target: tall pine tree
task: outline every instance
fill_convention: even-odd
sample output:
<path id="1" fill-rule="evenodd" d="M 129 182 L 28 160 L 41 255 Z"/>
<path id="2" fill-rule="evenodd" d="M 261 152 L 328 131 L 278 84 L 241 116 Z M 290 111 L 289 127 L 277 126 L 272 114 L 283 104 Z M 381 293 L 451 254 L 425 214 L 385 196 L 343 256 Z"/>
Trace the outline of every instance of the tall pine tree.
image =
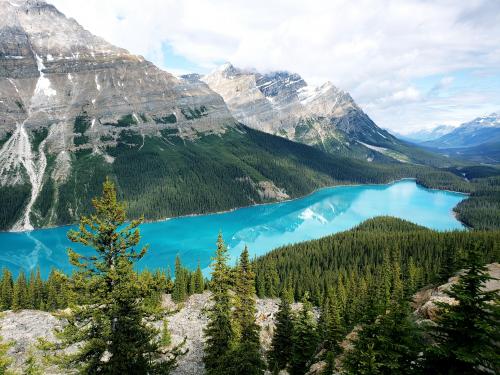
<path id="1" fill-rule="evenodd" d="M 293 318 L 291 306 L 292 300 L 292 293 L 288 290 L 282 290 L 281 299 L 278 311 L 276 315 L 276 323 L 270 351 L 268 357 L 270 370 L 275 374 L 282 370 L 287 369 L 291 361 L 292 354 L 291 350 L 293 342 Z"/>
<path id="2" fill-rule="evenodd" d="M 312 306 L 308 299 L 307 292 L 304 297 L 302 308 L 295 319 L 292 340 L 292 355 L 290 367 L 290 375 L 301 375 L 305 374 L 312 363 L 313 357 L 316 352 L 318 344 L 318 339 L 317 324 L 312 311 Z"/>
<path id="3" fill-rule="evenodd" d="M 230 362 L 229 353 L 232 347 L 234 335 L 231 320 L 231 300 L 229 292 L 231 280 L 230 279 L 230 269 L 228 265 L 228 259 L 227 248 L 223 240 L 222 234 L 219 233 L 216 252 L 211 265 L 212 273 L 211 287 L 213 304 L 208 313 L 209 317 L 209 321 L 204 331 L 205 339 L 205 351 L 203 359 L 206 371 L 208 375 L 221 375 L 229 373 L 230 368 L 228 365 Z"/>
<path id="4" fill-rule="evenodd" d="M 338 299 L 334 291 L 330 290 L 326 298 L 321 311 L 320 322 L 319 326 L 320 330 L 320 336 L 323 342 L 323 346 L 327 353 L 331 353 L 330 356 L 336 356 L 341 352 L 340 343 L 344 336 L 344 329 L 341 320 L 339 310 L 339 304 Z"/>
<path id="5" fill-rule="evenodd" d="M 175 261 L 175 276 L 174 285 L 173 289 L 172 296 L 173 301 L 177 303 L 182 302 L 186 299 L 186 288 L 188 280 L 186 280 L 186 273 L 182 266 L 181 261 L 179 256 L 177 254 Z"/>
<path id="6" fill-rule="evenodd" d="M 438 303 L 441 313 L 437 321 L 437 326 L 431 328 L 431 333 L 436 343 L 426 352 L 426 364 L 427 370 L 439 375 L 478 374 L 485 374 L 500 373 L 500 332 L 498 328 L 500 323 L 500 310 L 498 290 L 488 292 L 483 290 L 486 282 L 492 279 L 481 261 L 481 251 L 476 247 L 469 252 L 466 264 L 466 270 L 456 283 L 446 293 L 458 303 L 454 304 Z"/>
<path id="7" fill-rule="evenodd" d="M 28 287 L 26 278 L 25 274 L 22 270 L 18 276 L 14 285 L 13 290 L 12 309 L 16 311 L 22 309 L 29 308 L 28 297 Z"/>
<path id="8" fill-rule="evenodd" d="M 59 364 L 85 374 L 166 374 L 172 366 L 176 353 L 164 360 L 159 332 L 147 324 L 148 315 L 144 303 L 145 292 L 139 282 L 137 273 L 133 269 L 133 264 L 144 256 L 147 247 L 136 250 L 140 240 L 140 233 L 138 227 L 142 220 L 133 220 L 127 224 L 124 204 L 117 200 L 114 184 L 107 178 L 103 185 L 103 196 L 91 200 L 95 211 L 90 217 L 81 217 L 79 230 L 69 230 L 68 235 L 70 241 L 91 247 L 94 251 L 93 255 L 83 256 L 69 249 L 70 262 L 76 269 L 71 286 L 74 292 L 84 297 L 86 303 L 73 306 L 68 316 L 68 325 L 57 335 L 60 341 L 47 347 L 56 350 L 78 344 L 77 350 L 68 354 L 56 354 L 55 358 Z"/>
<path id="9" fill-rule="evenodd" d="M 203 293 L 204 289 L 205 288 L 203 275 L 200 267 L 200 263 L 198 262 L 197 268 L 195 272 L 195 288 L 194 292 L 198 294 L 199 294 Z"/>
<path id="10" fill-rule="evenodd" d="M 241 374 L 256 375 L 264 373 L 265 364 L 261 357 L 260 348 L 260 330 L 255 320 L 256 309 L 255 304 L 255 276 L 250 261 L 247 247 L 245 246 L 236 269 L 235 294 L 235 299 L 233 315 L 234 329 L 236 340 L 235 347 L 231 356 L 231 366 L 233 374 Z"/>
<path id="11" fill-rule="evenodd" d="M 5 268 L 3 271 L 0 288 L 0 294 L 1 306 L 2 310 L 6 310 L 11 308 L 12 304 L 13 294 L 13 280 L 11 272 Z"/>

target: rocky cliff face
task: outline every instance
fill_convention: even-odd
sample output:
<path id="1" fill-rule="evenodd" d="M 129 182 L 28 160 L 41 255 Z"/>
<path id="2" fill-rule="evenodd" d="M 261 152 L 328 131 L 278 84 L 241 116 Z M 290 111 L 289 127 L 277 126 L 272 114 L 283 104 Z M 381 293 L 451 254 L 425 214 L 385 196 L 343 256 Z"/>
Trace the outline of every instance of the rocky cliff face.
<path id="1" fill-rule="evenodd" d="M 32 229 L 30 216 L 32 208 L 49 176 L 53 182 L 64 182 L 71 174 L 73 154 L 86 149 L 105 156 L 108 163 L 114 160 L 106 155 L 106 148 L 115 146 L 122 133 L 131 131 L 142 136 L 154 136 L 163 130 L 174 131 L 181 137 L 191 139 L 202 134 L 220 134 L 236 123 L 221 98 L 205 85 L 193 85 L 159 69 L 142 57 L 133 55 L 125 50 L 112 45 L 82 28 L 75 20 L 67 18 L 54 7 L 42 1 L 28 0 L 0 0 L 0 187 L 31 184 L 31 194 L 23 214 L 14 225 L 15 229 Z"/>
<path id="2" fill-rule="evenodd" d="M 375 151 L 368 146 L 389 147 L 397 142 L 396 138 L 380 128 L 362 111 L 349 94 L 339 89 L 329 82 L 317 87 L 309 86 L 299 74 L 284 72 L 275 72 L 264 74 L 255 71 L 241 70 L 230 64 L 226 64 L 200 79 L 223 97 L 235 118 L 248 126 L 293 140 L 322 148 L 331 151 L 352 154 L 360 150 L 364 157 Z"/>

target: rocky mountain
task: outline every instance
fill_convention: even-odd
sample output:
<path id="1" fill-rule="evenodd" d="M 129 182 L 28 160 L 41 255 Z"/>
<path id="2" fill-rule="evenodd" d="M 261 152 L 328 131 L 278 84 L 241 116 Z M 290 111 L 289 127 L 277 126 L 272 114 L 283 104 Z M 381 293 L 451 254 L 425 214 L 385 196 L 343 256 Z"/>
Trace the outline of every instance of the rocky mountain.
<path id="1" fill-rule="evenodd" d="M 411 155 L 406 151 L 407 146 L 402 144 L 399 140 L 388 132 L 378 127 L 363 110 L 359 107 L 348 93 L 337 88 L 329 81 L 318 87 L 309 86 L 299 74 L 281 71 L 266 73 L 241 69 L 227 63 L 205 76 L 201 77 L 202 81 L 223 97 L 231 112 L 237 120 L 252 128 L 317 147 L 330 152 L 372 160 L 376 159 L 381 161 L 394 160 L 406 162 L 411 161 Z M 191 76 L 187 78 L 192 81 L 196 76 Z"/>
<path id="2" fill-rule="evenodd" d="M 450 132 L 436 139 L 421 143 L 421 145 L 427 148 L 431 151 L 456 159 L 478 163 L 486 163 L 493 164 L 500 163 L 500 114 L 496 113 L 477 118 L 461 125 Z"/>
<path id="3" fill-rule="evenodd" d="M 88 150 L 110 162 L 113 158 L 106 154 L 106 147 L 115 146 L 124 128 L 133 126 L 141 136 L 159 135 L 162 130 L 176 131 L 184 137 L 194 137 L 200 134 L 219 134 L 235 124 L 222 99 L 206 87 L 189 85 L 142 58 L 110 44 L 82 28 L 75 20 L 67 18 L 54 7 L 41 1 L 1 0 L 0 5 L 0 140 L 2 147 L 0 151 L 0 186 L 15 186 L 28 181 L 31 186 L 31 196 L 27 203 L 24 214 L 15 224 L 15 228 L 31 228 L 30 215 L 48 172 L 55 182 L 63 183 L 71 176 L 72 164 L 71 154 Z"/>
<path id="4" fill-rule="evenodd" d="M 455 129 L 455 127 L 447 125 L 439 125 L 431 129 L 424 129 L 408 133 L 409 134 L 403 134 L 392 132 L 397 138 L 407 141 L 415 143 L 420 143 L 434 140 L 439 138 L 449 133 Z"/>
<path id="5" fill-rule="evenodd" d="M 426 147 L 443 148 L 473 147 L 485 143 L 497 142 L 500 141 L 500 114 L 493 113 L 489 115 L 477 118 L 469 122 L 463 124 L 456 128 L 452 131 L 432 141 L 423 143 Z"/>
<path id="6" fill-rule="evenodd" d="M 73 19 L 67 18 L 52 5 L 36 0 L 0 0 L 0 229 L 28 230 L 34 227 L 71 223 L 90 210 L 90 199 L 99 193 L 105 175 L 114 178 L 121 197 L 127 202 L 130 218 L 144 215 L 148 219 L 157 219 L 179 215 L 219 211 L 256 203 L 274 201 L 306 194 L 316 188 L 341 182 L 384 182 L 403 173 L 362 161 L 347 159 L 252 129 L 238 123 L 228 109 L 223 99 L 195 76 L 185 79 L 176 78 L 144 59 L 112 45 L 84 29 Z M 258 76 L 259 91 L 264 98 L 274 98 L 285 106 L 305 84 L 297 76 L 284 74 Z M 348 121 L 360 111 L 350 112 L 356 107 L 348 95 L 338 93 L 345 103 L 346 116 L 338 120 L 344 135 L 357 130 Z M 324 113 L 342 110 L 324 101 L 320 94 L 309 94 L 310 107 L 321 108 Z M 304 125 L 304 137 L 312 137 L 319 118 Z M 272 87 L 276 79 L 289 89 Z M 325 86 L 322 90 L 334 93 L 337 89 Z M 379 137 L 393 138 L 382 131 Z M 360 142 L 370 143 L 369 138 L 360 138 Z"/>

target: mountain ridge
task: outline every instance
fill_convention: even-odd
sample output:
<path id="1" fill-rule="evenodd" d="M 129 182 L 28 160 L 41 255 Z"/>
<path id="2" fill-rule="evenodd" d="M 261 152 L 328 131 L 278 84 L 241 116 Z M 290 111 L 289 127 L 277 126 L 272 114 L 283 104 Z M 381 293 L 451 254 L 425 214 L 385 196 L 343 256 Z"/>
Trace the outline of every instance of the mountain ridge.
<path id="1" fill-rule="evenodd" d="M 196 75 L 184 76 L 190 83 L 199 79 L 223 97 L 230 111 L 237 120 L 249 127 L 322 149 L 327 152 L 369 161 L 377 161 L 387 163 L 398 162 L 423 164 L 434 158 L 435 163 L 446 164 L 445 160 L 437 158 L 424 151 L 416 149 L 414 145 L 401 141 L 387 131 L 377 126 L 363 110 L 358 106 L 349 93 L 339 89 L 329 81 L 317 87 L 311 86 L 298 74 L 285 71 L 261 73 L 254 69 L 240 69 L 228 62 L 204 76 Z"/>
<path id="2" fill-rule="evenodd" d="M 475 118 L 471 121 L 462 124 L 450 132 L 434 140 L 422 143 L 425 147 L 443 148 L 468 147 L 477 146 L 482 143 L 500 141 L 500 112 Z"/>

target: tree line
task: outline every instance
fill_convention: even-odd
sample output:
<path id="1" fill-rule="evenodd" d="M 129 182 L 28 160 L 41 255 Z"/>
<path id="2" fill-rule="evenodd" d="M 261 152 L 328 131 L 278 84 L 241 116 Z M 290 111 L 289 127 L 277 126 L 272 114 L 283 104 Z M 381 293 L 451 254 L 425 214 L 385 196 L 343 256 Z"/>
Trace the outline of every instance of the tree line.
<path id="1" fill-rule="evenodd" d="M 0 311 L 30 309 L 46 311 L 54 311 L 66 308 L 74 304 L 86 303 L 84 296 L 73 293 L 70 287 L 71 277 L 55 269 L 50 272 L 46 280 L 42 279 L 39 268 L 30 272 L 28 276 L 21 270 L 15 279 L 9 269 L 5 268 L 0 279 Z M 158 270 L 152 272 L 146 269 L 138 273 L 138 281 L 144 289 L 150 291 L 147 300 L 151 306 L 159 306 L 163 294 L 171 294 L 174 302 L 183 302 L 189 295 L 203 293 L 207 287 L 207 281 L 203 276 L 199 264 L 195 271 L 191 271 L 182 266 L 180 257 L 176 257 L 175 278 L 172 278 L 169 267 L 166 271 Z"/>

